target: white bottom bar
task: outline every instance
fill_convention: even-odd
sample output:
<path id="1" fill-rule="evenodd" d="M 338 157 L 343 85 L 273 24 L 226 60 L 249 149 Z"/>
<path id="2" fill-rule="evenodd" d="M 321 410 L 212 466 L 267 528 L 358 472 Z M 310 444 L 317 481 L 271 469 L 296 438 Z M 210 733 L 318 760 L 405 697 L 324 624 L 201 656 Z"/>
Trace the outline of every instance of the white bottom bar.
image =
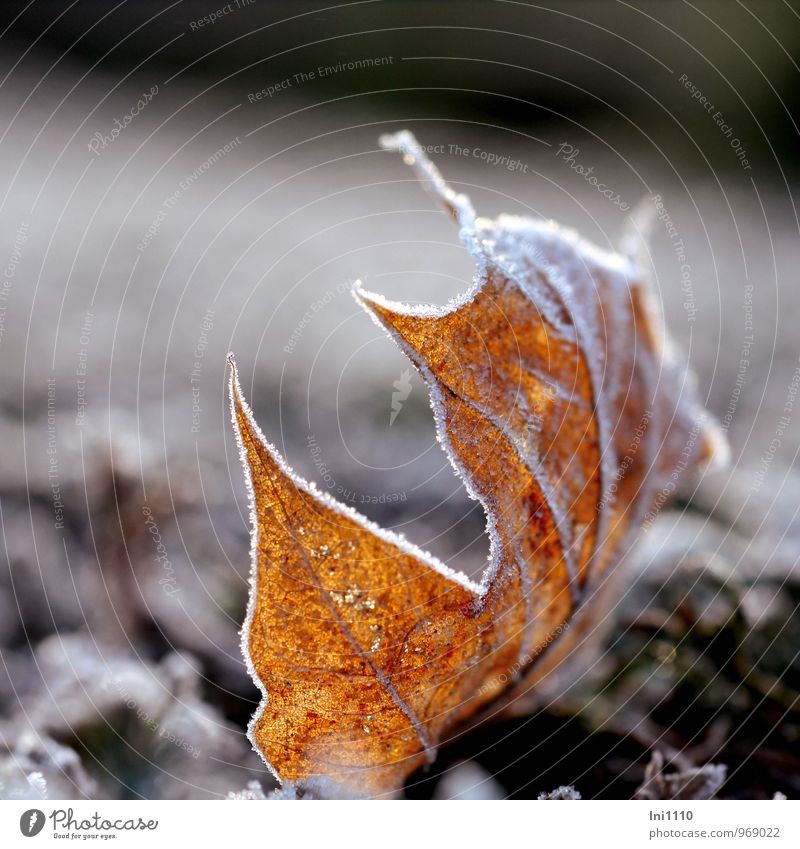
<path id="1" fill-rule="evenodd" d="M 312 849 L 433 849 L 438 846 L 456 849 L 522 849 L 527 847 L 640 849 L 647 846 L 690 847 L 800 847 L 800 801 L 625 802 L 588 800 L 565 802 L 504 802 L 336 801 L 324 802 L 250 801 L 56 802 L 0 801 L 0 845 L 4 848 L 42 845 L 93 844 L 181 848 L 190 842 L 222 849 L 244 849 L 249 846 Z"/>

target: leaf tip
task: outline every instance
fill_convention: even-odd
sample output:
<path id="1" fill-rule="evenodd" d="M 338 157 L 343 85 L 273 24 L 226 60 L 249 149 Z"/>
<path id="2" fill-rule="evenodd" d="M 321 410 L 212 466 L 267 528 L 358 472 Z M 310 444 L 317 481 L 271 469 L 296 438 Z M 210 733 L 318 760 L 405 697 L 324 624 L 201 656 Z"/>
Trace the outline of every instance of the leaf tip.
<path id="1" fill-rule="evenodd" d="M 226 357 L 226 362 L 230 370 L 229 381 L 229 396 L 232 405 L 237 405 L 241 398 L 241 394 L 238 374 L 238 370 L 233 352 L 229 352 Z"/>
<path id="2" fill-rule="evenodd" d="M 623 231 L 619 243 L 619 250 L 622 255 L 641 268 L 652 270 L 652 258 L 649 247 L 657 217 L 656 209 L 649 197 L 645 196 L 632 209 L 623 227 Z"/>
<path id="3" fill-rule="evenodd" d="M 352 284 L 351 293 L 358 304 L 367 308 L 380 297 L 378 294 L 365 289 L 362 281 L 359 279 Z"/>
<path id="4" fill-rule="evenodd" d="M 363 287 L 363 281 L 359 278 L 354 281 L 351 286 L 351 294 L 358 303 L 361 303 L 361 298 L 365 291 Z"/>
<path id="5" fill-rule="evenodd" d="M 704 437 L 703 452 L 701 456 L 701 463 L 698 471 L 702 474 L 721 471 L 729 467 L 731 462 L 731 448 L 725 431 L 714 419 L 707 419 Z"/>
<path id="6" fill-rule="evenodd" d="M 365 310 L 377 325 L 387 331 L 393 328 L 397 330 L 396 323 L 398 318 L 411 313 L 411 309 L 390 301 L 383 295 L 363 289 L 359 281 L 354 287 L 352 291 L 354 298 Z"/>
<path id="7" fill-rule="evenodd" d="M 394 133 L 385 133 L 380 136 L 378 141 L 381 147 L 385 150 L 393 152 L 410 152 L 414 147 L 418 147 L 417 141 L 413 134 L 407 130 L 402 130 Z"/>
<path id="8" fill-rule="evenodd" d="M 392 134 L 384 134 L 379 137 L 379 143 L 383 149 L 403 154 L 404 162 L 414 168 L 418 178 L 434 195 L 440 204 L 451 215 L 461 228 L 471 230 L 475 224 L 475 211 L 468 196 L 456 192 L 446 183 L 438 169 L 429 159 L 425 150 L 410 131 L 402 130 Z"/>

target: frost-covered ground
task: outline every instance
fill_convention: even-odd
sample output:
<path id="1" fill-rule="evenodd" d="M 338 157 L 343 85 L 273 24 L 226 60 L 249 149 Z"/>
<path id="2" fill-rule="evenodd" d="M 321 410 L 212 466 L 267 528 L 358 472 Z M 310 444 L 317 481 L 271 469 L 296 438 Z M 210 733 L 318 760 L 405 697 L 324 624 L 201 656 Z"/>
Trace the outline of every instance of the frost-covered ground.
<path id="1" fill-rule="evenodd" d="M 800 246 L 795 215 L 774 164 L 753 176 L 734 162 L 727 170 L 680 169 L 661 151 L 613 124 L 603 128 L 604 144 L 577 128 L 550 124 L 531 134 L 447 120 L 387 120 L 365 109 L 324 106 L 265 123 L 242 92 L 223 90 L 198 99 L 177 80 L 167 85 L 98 156 L 86 147 L 95 132 L 107 133 L 140 92 L 137 81 L 102 103 L 110 82 L 97 75 L 57 108 L 79 74 L 69 66 L 29 101 L 3 141 L 1 261 L 6 270 L 2 318 L 0 649 L 0 793 L 36 797 L 45 779 L 50 797 L 208 797 L 243 789 L 252 779 L 271 784 L 243 734 L 257 697 L 237 649 L 249 567 L 244 487 L 227 419 L 225 355 L 235 351 L 245 391 L 263 428 L 298 470 L 328 491 L 473 575 L 480 571 L 487 549 L 481 512 L 468 501 L 437 445 L 423 383 L 348 294 L 354 280 L 396 299 L 442 303 L 467 287 L 473 269 L 450 220 L 437 209 L 399 159 L 378 149 L 379 133 L 410 126 L 456 189 L 468 191 L 479 214 L 518 213 L 557 219 L 605 247 L 616 242 L 626 216 L 621 204 L 660 194 L 664 213 L 654 232 L 654 267 L 670 330 L 692 362 L 703 399 L 728 428 L 734 464 L 659 519 L 644 541 L 611 645 L 574 689 L 545 696 L 545 713 L 475 732 L 441 755 L 445 775 L 420 776 L 410 795 L 534 795 L 570 783 L 585 795 L 632 795 L 655 746 L 683 770 L 711 762 L 727 765 L 729 796 L 800 792 L 798 762 L 787 743 L 797 731 L 798 471 L 797 387 Z M 13 114 L 36 83 L 2 90 L 3 114 Z M 619 201 L 604 196 L 574 165 L 594 172 Z"/>

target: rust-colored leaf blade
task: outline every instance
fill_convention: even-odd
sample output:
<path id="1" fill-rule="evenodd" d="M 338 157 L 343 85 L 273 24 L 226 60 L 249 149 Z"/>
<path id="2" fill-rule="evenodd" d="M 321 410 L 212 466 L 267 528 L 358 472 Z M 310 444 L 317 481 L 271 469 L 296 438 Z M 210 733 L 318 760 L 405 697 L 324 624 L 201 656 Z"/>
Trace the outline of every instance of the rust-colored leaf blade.
<path id="1" fill-rule="evenodd" d="M 513 664 L 515 647 L 504 640 L 502 627 L 483 635 L 488 615 L 481 590 L 430 557 L 324 496 L 295 476 L 261 435 L 246 404 L 232 366 L 231 389 L 233 417 L 250 486 L 253 536 L 253 570 L 250 606 L 243 634 L 243 652 L 265 698 L 248 731 L 253 743 L 280 779 L 301 780 L 323 776 L 360 793 L 378 793 L 396 788 L 410 771 L 433 757 L 436 743 L 455 718 L 474 711 L 472 692 L 497 669 Z M 504 620 L 522 628 L 522 614 L 511 610 Z M 493 600 L 492 613 L 499 613 L 499 604 Z"/>
<path id="2" fill-rule="evenodd" d="M 491 557 L 479 586 L 299 479 L 261 434 L 243 398 L 232 366 L 231 409 L 251 495 L 253 576 L 242 650 L 264 697 L 249 729 L 251 741 L 280 778 L 301 781 L 323 776 L 362 794 L 392 793 L 412 770 L 434 757 L 436 747 L 474 718 L 500 708 L 521 709 L 534 682 L 569 655 L 571 641 L 592 639 L 592 616 L 605 612 L 597 597 L 645 518 L 668 499 L 684 475 L 723 453 L 720 434 L 697 405 L 671 352 L 646 274 L 632 258 L 598 249 L 554 224 L 501 215 L 496 221 L 476 218 L 468 199 L 449 188 L 409 133 L 383 139 L 385 146 L 400 150 L 461 227 L 461 237 L 475 258 L 477 271 L 472 290 L 444 308 L 404 306 L 358 289 L 353 293 L 418 367 L 430 389 L 439 437 L 454 467 L 487 514 Z"/>

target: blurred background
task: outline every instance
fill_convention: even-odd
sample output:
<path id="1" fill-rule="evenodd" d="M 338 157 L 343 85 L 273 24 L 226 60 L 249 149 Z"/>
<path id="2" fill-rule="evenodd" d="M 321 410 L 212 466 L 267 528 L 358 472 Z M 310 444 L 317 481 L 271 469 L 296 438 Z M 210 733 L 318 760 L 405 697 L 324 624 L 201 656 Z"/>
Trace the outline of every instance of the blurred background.
<path id="1" fill-rule="evenodd" d="M 0 10 L 0 533 L 0 796 L 33 798 L 205 798 L 275 785 L 243 734 L 258 697 L 238 652 L 249 570 L 246 498 L 227 411 L 225 356 L 235 351 L 244 387 L 262 427 L 300 474 L 463 571 L 479 575 L 488 551 L 481 509 L 469 501 L 438 446 L 423 382 L 348 294 L 353 280 L 396 299 L 442 304 L 469 285 L 473 267 L 452 226 L 397 156 L 379 150 L 380 133 L 412 129 L 454 188 L 468 193 L 481 216 L 511 213 L 556 219 L 606 249 L 615 246 L 632 206 L 658 194 L 670 218 L 653 229 L 653 272 L 671 333 L 697 375 L 700 397 L 728 431 L 733 461 L 660 516 L 639 547 L 614 630 L 578 679 L 544 696 L 538 714 L 479 729 L 444 748 L 432 770 L 409 780 L 409 797 L 534 797 L 567 784 L 586 797 L 630 798 L 650 771 L 649 794 L 748 798 L 800 793 L 798 626 L 800 527 L 798 516 L 800 250 L 797 207 L 800 6 L 788 0 L 613 2 L 319 2 L 4 1 Z M 580 165 L 613 190 L 613 202 L 581 175 Z M 399 380 L 407 397 L 392 421 L 392 398 Z"/>

